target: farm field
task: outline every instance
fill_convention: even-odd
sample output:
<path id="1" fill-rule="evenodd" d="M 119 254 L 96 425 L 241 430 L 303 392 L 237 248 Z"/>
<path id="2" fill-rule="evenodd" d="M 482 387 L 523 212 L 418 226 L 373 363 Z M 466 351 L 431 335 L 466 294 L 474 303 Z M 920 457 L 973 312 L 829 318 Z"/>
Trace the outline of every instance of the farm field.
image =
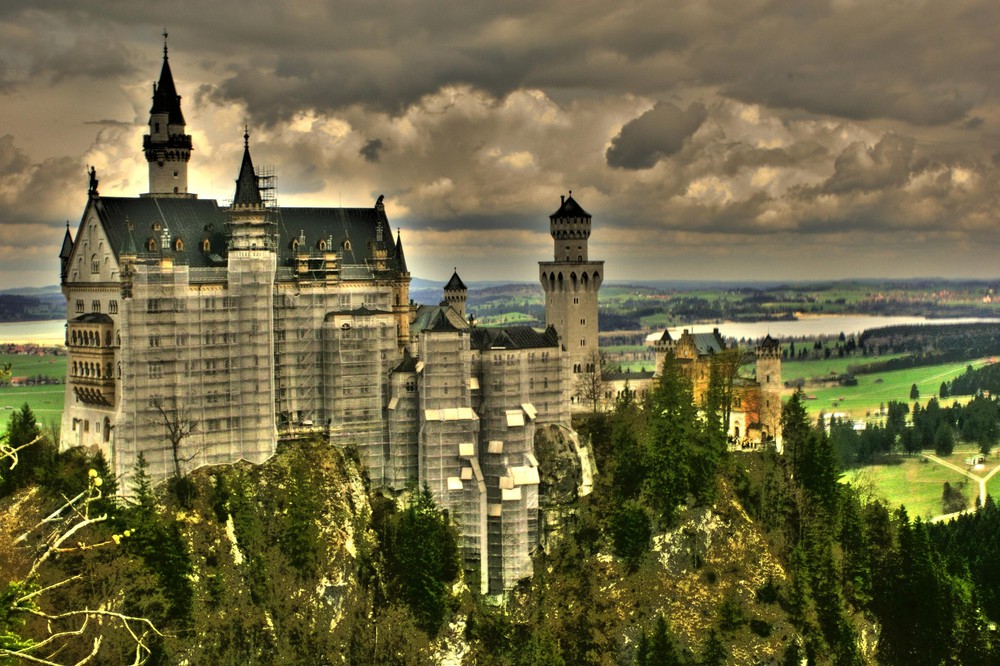
<path id="1" fill-rule="evenodd" d="M 65 397 L 65 385 L 44 385 L 42 386 L 14 387 L 0 388 L 0 433 L 6 432 L 11 414 L 27 401 L 34 413 L 38 424 L 45 425 L 51 423 L 58 424 L 63 409 Z"/>
<path id="2" fill-rule="evenodd" d="M 27 401 L 40 424 L 46 424 L 51 421 L 58 422 L 64 405 L 65 385 L 41 385 L 43 386 L 0 387 L 0 433 L 6 432 L 11 413 Z M 65 379 L 67 360 L 67 356 L 35 356 L 0 354 L 0 366 L 11 363 L 11 376 L 20 377 L 28 377 L 40 375 Z"/>
<path id="3" fill-rule="evenodd" d="M 824 377 L 831 375 L 841 375 L 846 373 L 849 366 L 857 366 L 871 362 L 888 360 L 904 356 L 904 354 L 887 354 L 875 357 L 854 356 L 850 357 L 795 361 L 782 361 L 782 381 L 787 382 L 798 378 L 806 379 Z"/>
<path id="4" fill-rule="evenodd" d="M 857 376 L 858 385 L 853 387 L 805 388 L 803 393 L 810 398 L 804 401 L 807 411 L 814 416 L 820 413 L 841 412 L 856 418 L 863 418 L 870 413 L 876 413 L 881 404 L 894 400 L 901 402 L 912 402 L 909 397 L 911 386 L 916 383 L 920 394 L 919 402 L 924 405 L 932 397 L 937 396 L 941 383 L 950 380 L 963 373 L 968 365 L 979 366 L 985 362 L 980 360 L 971 363 L 967 361 Z M 950 399 L 941 404 L 950 404 L 954 400 Z"/>
<path id="5" fill-rule="evenodd" d="M 966 477 L 946 467 L 928 461 L 919 457 L 906 458 L 900 465 L 874 465 L 850 470 L 844 474 L 844 480 L 862 486 L 870 483 L 877 494 L 885 499 L 891 507 L 905 506 L 911 519 L 918 517 L 928 519 L 942 513 L 941 502 L 944 481 L 954 485 L 969 481 L 963 488 L 971 506 L 973 499 L 978 493 L 978 486 Z"/>

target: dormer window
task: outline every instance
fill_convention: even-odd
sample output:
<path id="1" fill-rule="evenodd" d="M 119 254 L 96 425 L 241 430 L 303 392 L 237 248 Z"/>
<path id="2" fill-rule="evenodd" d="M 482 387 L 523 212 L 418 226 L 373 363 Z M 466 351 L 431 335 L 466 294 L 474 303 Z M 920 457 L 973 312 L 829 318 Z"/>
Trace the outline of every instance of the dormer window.
<path id="1" fill-rule="evenodd" d="M 157 221 L 151 225 L 152 230 L 157 232 L 161 230 L 161 226 L 159 222 Z"/>
<path id="2" fill-rule="evenodd" d="M 326 240 L 320 240 L 318 243 L 318 249 L 321 251 L 326 251 L 327 249 L 327 244 Z"/>
<path id="3" fill-rule="evenodd" d="M 299 243 L 297 239 L 293 239 L 291 243 L 291 248 L 293 252 L 297 252 L 299 247 Z"/>
<path id="4" fill-rule="evenodd" d="M 211 248 L 210 241 L 206 238 L 201 241 L 201 250 L 206 253 L 210 252 Z"/>
<path id="5" fill-rule="evenodd" d="M 342 249 L 345 251 L 351 251 L 351 244 L 349 239 L 345 239 L 342 245 Z"/>
<path id="6" fill-rule="evenodd" d="M 147 251 L 151 252 L 155 252 L 157 249 L 157 243 L 155 238 L 150 238 L 147 240 L 146 247 Z"/>
<path id="7" fill-rule="evenodd" d="M 177 251 L 182 251 L 185 249 L 183 240 L 180 238 L 176 238 L 174 242 L 174 250 Z"/>

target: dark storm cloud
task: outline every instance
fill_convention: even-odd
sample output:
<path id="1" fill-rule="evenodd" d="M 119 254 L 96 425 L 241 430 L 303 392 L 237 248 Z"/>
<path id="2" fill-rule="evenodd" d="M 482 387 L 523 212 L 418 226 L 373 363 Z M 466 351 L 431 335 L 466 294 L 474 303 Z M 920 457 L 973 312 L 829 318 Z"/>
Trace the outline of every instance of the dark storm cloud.
<path id="1" fill-rule="evenodd" d="M 367 141 L 364 146 L 360 149 L 359 153 L 367 162 L 376 163 L 380 161 L 380 154 L 383 147 L 383 143 L 381 139 L 375 138 Z"/>
<path id="2" fill-rule="evenodd" d="M 869 148 L 860 142 L 851 143 L 835 160 L 835 174 L 823 185 L 823 191 L 829 193 L 839 193 L 855 190 L 869 191 L 904 185 L 910 177 L 910 164 L 914 149 L 914 139 L 907 137 L 903 137 L 893 134 L 887 134 L 874 147 Z"/>
<path id="3" fill-rule="evenodd" d="M 131 77 L 137 75 L 136 55 L 119 43 L 104 38 L 82 37 L 65 48 L 51 51 L 43 51 L 35 61 L 31 73 L 36 76 L 47 76 L 55 83 L 68 79 L 79 77 L 100 79 L 105 78 Z"/>
<path id="4" fill-rule="evenodd" d="M 707 116 L 707 110 L 703 104 L 695 103 L 689 106 L 687 110 L 682 110 L 672 104 L 664 102 L 658 102 L 653 108 L 637 118 L 625 124 L 617 136 L 613 137 L 611 147 L 607 150 L 606 157 L 609 166 L 627 169 L 648 169 L 664 158 L 672 155 L 680 150 L 685 140 L 697 131 Z"/>

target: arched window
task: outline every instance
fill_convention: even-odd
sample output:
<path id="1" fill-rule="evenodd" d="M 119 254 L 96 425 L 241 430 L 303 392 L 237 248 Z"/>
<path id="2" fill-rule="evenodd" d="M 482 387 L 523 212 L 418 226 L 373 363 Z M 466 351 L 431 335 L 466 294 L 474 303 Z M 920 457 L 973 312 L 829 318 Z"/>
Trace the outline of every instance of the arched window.
<path id="1" fill-rule="evenodd" d="M 108 362 L 106 365 L 105 370 L 105 377 L 110 378 L 112 377 L 113 369 L 112 363 Z"/>
<path id="2" fill-rule="evenodd" d="M 299 247 L 299 243 L 297 239 L 293 239 L 291 243 L 291 248 L 293 252 L 297 252 Z"/>
<path id="3" fill-rule="evenodd" d="M 152 230 L 158 232 L 161 230 L 161 226 L 159 222 L 160 221 L 154 221 L 151 226 Z"/>
<path id="4" fill-rule="evenodd" d="M 342 245 L 342 249 L 345 251 L 351 251 L 351 243 L 349 239 L 345 239 Z"/>
<path id="5" fill-rule="evenodd" d="M 176 238 L 174 242 L 174 250 L 177 251 L 182 251 L 185 249 L 183 240 L 180 238 Z"/>
<path id="6" fill-rule="evenodd" d="M 211 251 L 211 245 L 209 239 L 206 238 L 201 241 L 201 250 L 206 253 Z"/>
<path id="7" fill-rule="evenodd" d="M 327 244 L 326 240 L 321 239 L 318 243 L 318 249 L 321 251 L 326 251 L 327 249 Z"/>
<path id="8" fill-rule="evenodd" d="M 147 251 L 151 252 L 155 252 L 157 248 L 157 243 L 155 238 L 150 238 L 147 240 L 146 247 Z"/>
<path id="9" fill-rule="evenodd" d="M 107 442 L 110 440 L 111 426 L 109 418 L 105 416 L 103 432 L 104 436 L 104 441 Z"/>

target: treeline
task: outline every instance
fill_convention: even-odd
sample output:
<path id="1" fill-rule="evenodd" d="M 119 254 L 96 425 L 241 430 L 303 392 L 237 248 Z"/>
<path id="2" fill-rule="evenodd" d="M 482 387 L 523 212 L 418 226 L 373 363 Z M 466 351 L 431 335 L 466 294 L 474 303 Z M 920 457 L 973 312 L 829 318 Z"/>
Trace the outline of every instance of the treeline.
<path id="1" fill-rule="evenodd" d="M 948 393 L 953 396 L 964 395 L 974 395 L 986 392 L 993 394 L 1000 394 L 1000 363 L 991 363 L 975 369 L 970 365 L 963 374 L 955 378 L 946 385 Z"/>
<path id="2" fill-rule="evenodd" d="M 884 462 L 899 454 L 914 454 L 924 450 L 933 450 L 939 455 L 951 455 L 957 439 L 977 445 L 983 454 L 988 454 L 1000 439 L 1000 402 L 995 398 L 977 396 L 965 405 L 959 404 L 943 407 L 936 398 L 931 398 L 924 408 L 915 402 L 912 411 L 907 403 L 891 401 L 886 405 L 886 419 L 883 425 L 869 423 L 863 430 L 855 430 L 851 421 L 831 420 L 829 437 L 839 460 L 843 466 L 863 465 Z"/>
<path id="3" fill-rule="evenodd" d="M 834 439 L 809 423 L 798 394 L 794 395 L 783 411 L 784 456 L 766 452 L 739 477 L 739 487 L 746 509 L 771 535 L 772 542 L 785 543 L 790 579 L 777 595 L 802 619 L 805 656 L 832 655 L 835 663 L 860 663 L 857 651 L 858 635 L 853 623 L 857 613 L 873 616 L 881 629 L 877 657 L 884 664 L 995 663 L 1000 653 L 987 626 L 989 618 L 980 611 L 973 580 L 964 570 L 947 566 L 947 557 L 934 547 L 925 522 L 910 519 L 904 508 L 894 511 L 878 500 L 862 499 L 851 486 L 836 482 L 839 475 Z"/>
<path id="4" fill-rule="evenodd" d="M 965 324 L 931 325 L 908 325 L 894 326 L 865 330 L 860 337 L 859 345 L 869 348 L 869 353 L 911 353 L 915 354 L 931 351 L 941 354 L 950 353 L 965 354 L 964 358 L 973 358 L 1000 353 L 1000 323 L 969 323 Z"/>

